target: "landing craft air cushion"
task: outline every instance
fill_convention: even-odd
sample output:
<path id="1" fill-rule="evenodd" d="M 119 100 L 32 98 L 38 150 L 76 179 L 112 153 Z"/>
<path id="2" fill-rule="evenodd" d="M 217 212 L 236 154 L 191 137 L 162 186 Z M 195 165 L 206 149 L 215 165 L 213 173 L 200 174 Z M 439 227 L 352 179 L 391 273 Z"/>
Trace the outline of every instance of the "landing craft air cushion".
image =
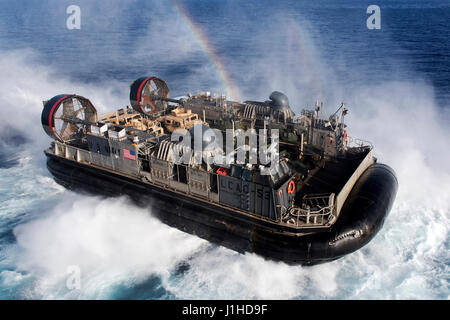
<path id="1" fill-rule="evenodd" d="M 150 205 L 153 214 L 169 225 L 240 252 L 252 252 L 270 259 L 279 260 L 292 264 L 316 264 L 334 260 L 357 250 L 369 242 L 381 228 L 396 196 L 398 184 L 394 171 L 386 165 L 377 163 L 371 144 L 348 136 L 344 118 L 348 111 L 343 104 L 327 120 L 322 117 L 323 107 L 317 104 L 313 110 L 303 110 L 298 116 L 292 111 L 287 97 L 281 92 L 274 91 L 267 101 L 228 101 L 225 95 L 211 95 L 208 91 L 178 99 L 172 99 L 167 84 L 157 77 L 142 77 L 133 82 L 130 88 L 130 106 L 100 116 L 89 99 L 73 94 L 57 95 L 44 103 L 41 120 L 45 132 L 54 140 L 44 152 L 47 157 L 47 167 L 57 182 L 68 188 L 109 196 L 126 195 L 143 205 Z M 252 140 L 272 155 L 269 162 L 252 157 Z M 224 147 L 231 143 L 233 147 L 230 151 Z M 210 159 L 226 159 L 218 163 Z M 240 140 L 244 145 L 235 146 Z"/>

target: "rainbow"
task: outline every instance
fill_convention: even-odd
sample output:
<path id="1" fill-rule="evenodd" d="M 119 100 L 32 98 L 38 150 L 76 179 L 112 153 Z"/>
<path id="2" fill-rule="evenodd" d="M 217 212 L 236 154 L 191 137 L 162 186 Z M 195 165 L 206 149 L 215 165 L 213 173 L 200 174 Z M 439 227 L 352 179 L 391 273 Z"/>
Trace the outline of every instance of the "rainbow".
<path id="1" fill-rule="evenodd" d="M 240 100 L 240 93 L 237 87 L 233 83 L 230 77 L 220 56 L 216 52 L 214 48 L 210 43 L 205 33 L 194 21 L 190 16 L 186 8 L 182 4 L 177 1 L 172 1 L 173 6 L 176 11 L 185 22 L 188 27 L 201 46 L 203 50 L 209 59 L 215 67 L 220 77 L 222 83 L 226 91 L 227 96 L 236 100 Z"/>

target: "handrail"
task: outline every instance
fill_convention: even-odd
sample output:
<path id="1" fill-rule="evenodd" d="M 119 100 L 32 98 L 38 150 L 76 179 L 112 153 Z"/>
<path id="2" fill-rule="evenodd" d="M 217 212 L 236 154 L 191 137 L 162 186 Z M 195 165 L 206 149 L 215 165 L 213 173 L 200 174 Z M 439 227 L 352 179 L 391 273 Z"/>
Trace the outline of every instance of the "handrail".
<path id="1" fill-rule="evenodd" d="M 373 144 L 371 142 L 357 138 L 356 138 L 349 136 L 348 135 L 348 140 L 347 147 L 350 148 L 360 148 L 369 147 L 373 148 Z"/>
<path id="2" fill-rule="evenodd" d="M 302 204 L 303 208 L 295 206 L 290 207 L 282 218 L 280 223 L 291 225 L 298 227 L 309 227 L 313 226 L 320 227 L 327 227 L 333 224 L 336 219 L 335 212 L 335 195 L 333 192 L 332 194 L 308 195 L 305 196 Z M 322 208 L 317 200 L 321 200 L 324 205 Z M 315 206 L 312 206 L 315 204 L 310 200 L 316 200 Z"/>

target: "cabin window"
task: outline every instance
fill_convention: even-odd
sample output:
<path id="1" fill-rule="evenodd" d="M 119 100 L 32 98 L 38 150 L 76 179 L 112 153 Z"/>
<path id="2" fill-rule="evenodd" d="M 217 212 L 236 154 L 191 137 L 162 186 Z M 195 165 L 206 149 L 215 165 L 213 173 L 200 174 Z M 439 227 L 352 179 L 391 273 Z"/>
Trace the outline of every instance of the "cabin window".
<path id="1" fill-rule="evenodd" d="M 238 178 L 241 178 L 242 172 L 242 168 L 240 166 L 236 166 L 234 165 L 230 168 L 232 169 L 231 172 L 231 176 Z"/>
<path id="2" fill-rule="evenodd" d="M 180 167 L 176 164 L 174 164 L 172 171 L 173 180 L 176 181 L 178 181 L 178 167 Z"/>
<path id="3" fill-rule="evenodd" d="M 217 179 L 218 181 L 218 176 L 219 175 L 212 173 L 210 175 L 210 188 L 211 192 L 216 193 L 218 193 L 218 186 Z"/>
<path id="4" fill-rule="evenodd" d="M 187 183 L 187 172 L 186 167 L 182 165 L 178 165 L 178 172 L 179 182 L 186 183 Z"/>
<path id="5" fill-rule="evenodd" d="M 246 169 L 244 169 L 242 174 L 242 178 L 246 181 L 251 181 L 251 171 Z"/>
<path id="6" fill-rule="evenodd" d="M 150 172 L 150 165 L 148 160 L 142 160 L 141 163 L 141 170 L 146 172 Z"/>

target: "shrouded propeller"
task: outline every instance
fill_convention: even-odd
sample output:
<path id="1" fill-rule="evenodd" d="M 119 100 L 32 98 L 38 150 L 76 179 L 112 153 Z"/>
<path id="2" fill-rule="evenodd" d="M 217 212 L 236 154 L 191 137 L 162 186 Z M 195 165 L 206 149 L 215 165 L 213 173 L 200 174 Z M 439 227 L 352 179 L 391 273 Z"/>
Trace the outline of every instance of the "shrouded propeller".
<path id="1" fill-rule="evenodd" d="M 89 100 L 80 96 L 72 94 L 61 94 L 63 95 L 58 95 L 49 100 L 44 102 L 44 107 L 41 116 L 41 122 L 45 131 L 49 136 L 63 142 L 71 141 L 80 131 L 83 125 L 83 122 L 95 122 L 97 117 L 97 111 Z"/>
<path id="2" fill-rule="evenodd" d="M 146 115 L 151 115 L 155 113 L 163 110 L 167 108 L 167 101 L 162 99 L 170 98 L 170 91 L 165 81 L 160 79 L 156 77 L 143 77 L 136 80 L 131 84 L 130 93 L 130 102 L 134 110 Z"/>

